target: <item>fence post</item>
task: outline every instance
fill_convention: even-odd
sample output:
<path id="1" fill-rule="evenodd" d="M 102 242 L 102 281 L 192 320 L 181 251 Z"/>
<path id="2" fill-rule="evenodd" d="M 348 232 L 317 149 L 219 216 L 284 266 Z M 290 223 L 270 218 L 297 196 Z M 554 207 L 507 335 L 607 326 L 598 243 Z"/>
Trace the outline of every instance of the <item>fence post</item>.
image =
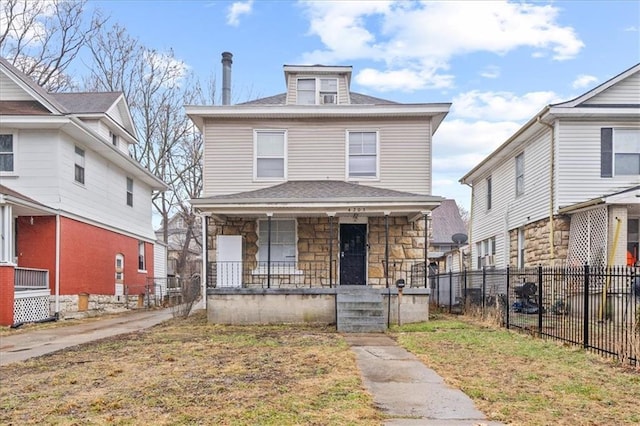
<path id="1" fill-rule="evenodd" d="M 507 265 L 506 270 L 506 293 L 504 303 L 505 303 L 504 308 L 506 312 L 506 328 L 509 329 L 510 327 L 510 305 L 509 301 L 510 285 L 510 267 L 511 266 Z"/>
<path id="2" fill-rule="evenodd" d="M 485 312 L 485 308 L 486 288 L 486 266 L 483 266 L 482 275 L 482 300 L 481 302 L 482 314 L 484 317 Z"/>
<path id="3" fill-rule="evenodd" d="M 438 271 L 438 273 L 436 276 L 436 301 L 437 307 L 440 307 L 440 302 L 439 298 L 440 294 L 439 288 L 440 290 L 440 277 L 441 275 Z"/>
<path id="4" fill-rule="evenodd" d="M 462 310 L 466 309 L 467 305 L 467 268 L 464 268 L 463 272 L 464 286 L 464 291 L 462 301 L 463 305 Z"/>
<path id="5" fill-rule="evenodd" d="M 449 275 L 449 313 L 451 314 L 452 310 L 452 306 L 453 298 L 452 300 L 453 286 L 453 282 L 452 284 L 453 279 L 453 275 L 451 270 L 450 268 Z"/>
<path id="6" fill-rule="evenodd" d="M 544 311 L 543 304 L 543 280 L 542 265 L 539 265 L 538 268 L 538 331 L 540 335 L 542 335 L 543 317 L 543 309 Z"/>
<path id="7" fill-rule="evenodd" d="M 589 346 L 589 287 L 590 271 L 588 263 L 585 263 L 584 268 L 584 284 L 583 295 L 584 299 L 583 304 L 583 347 L 588 350 Z"/>

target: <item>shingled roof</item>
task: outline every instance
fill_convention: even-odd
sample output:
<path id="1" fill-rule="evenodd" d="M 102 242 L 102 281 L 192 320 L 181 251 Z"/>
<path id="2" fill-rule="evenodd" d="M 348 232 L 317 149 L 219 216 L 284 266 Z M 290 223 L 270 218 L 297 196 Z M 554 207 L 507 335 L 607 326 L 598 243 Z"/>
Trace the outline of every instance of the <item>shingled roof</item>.
<path id="1" fill-rule="evenodd" d="M 399 104 L 396 102 L 375 97 L 354 92 L 350 92 L 351 105 L 378 105 Z M 262 98 L 238 104 L 239 105 L 285 105 L 286 101 L 286 93 L 282 93 L 276 95 Z"/>
<path id="2" fill-rule="evenodd" d="M 466 234 L 467 232 L 465 225 L 460 216 L 460 213 L 456 201 L 452 199 L 444 199 L 440 205 L 432 211 L 432 242 L 437 243 L 452 244 L 452 235 L 459 233 Z"/>
<path id="3" fill-rule="evenodd" d="M 72 113 L 106 113 L 110 108 L 122 94 L 121 92 L 96 92 L 92 93 L 82 92 L 77 93 L 51 93 L 50 96 Z"/>
<path id="4" fill-rule="evenodd" d="M 439 202 L 441 197 L 411 193 L 340 181 L 323 180 L 321 181 L 290 181 L 266 188 L 250 191 L 209 197 L 191 200 L 198 204 L 210 202 L 217 204 L 238 203 L 259 203 L 264 202 L 268 203 L 319 202 L 347 202 L 352 201 L 357 202 L 364 201 L 371 202 L 380 201 L 387 202 L 391 201 L 402 202 Z"/>

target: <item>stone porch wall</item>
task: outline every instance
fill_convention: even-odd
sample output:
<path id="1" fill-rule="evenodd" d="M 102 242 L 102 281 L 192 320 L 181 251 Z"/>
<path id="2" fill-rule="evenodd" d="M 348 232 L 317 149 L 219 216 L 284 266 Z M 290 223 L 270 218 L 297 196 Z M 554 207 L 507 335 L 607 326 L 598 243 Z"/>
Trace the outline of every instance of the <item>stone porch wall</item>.
<path id="1" fill-rule="evenodd" d="M 554 216 L 554 259 L 551 258 L 551 254 L 549 238 L 549 217 L 545 219 L 525 225 L 524 229 L 525 239 L 525 266 L 529 267 L 541 265 L 548 266 L 561 264 L 566 261 L 567 257 L 569 242 L 570 221 L 569 217 L 563 216 Z M 510 241 L 509 260 L 509 265 L 517 265 L 518 253 L 518 230 L 514 229 L 509 232 Z"/>

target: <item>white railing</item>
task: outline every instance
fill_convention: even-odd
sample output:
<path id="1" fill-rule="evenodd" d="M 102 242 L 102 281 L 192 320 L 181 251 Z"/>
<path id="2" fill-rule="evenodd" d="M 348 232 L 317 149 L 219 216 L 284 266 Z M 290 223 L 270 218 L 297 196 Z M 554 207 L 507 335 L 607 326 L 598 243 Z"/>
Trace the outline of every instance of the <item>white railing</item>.
<path id="1" fill-rule="evenodd" d="M 14 286 L 16 291 L 48 289 L 49 287 L 49 271 L 40 269 L 26 268 L 16 267 L 15 270 Z"/>

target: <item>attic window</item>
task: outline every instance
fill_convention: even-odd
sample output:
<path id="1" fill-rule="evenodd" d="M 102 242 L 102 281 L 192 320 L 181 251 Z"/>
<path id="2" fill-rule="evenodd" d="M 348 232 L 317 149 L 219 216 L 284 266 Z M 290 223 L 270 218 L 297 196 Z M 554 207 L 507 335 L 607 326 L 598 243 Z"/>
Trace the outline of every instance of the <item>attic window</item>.
<path id="1" fill-rule="evenodd" d="M 338 84 L 336 78 L 301 78 L 297 80 L 297 103 L 304 105 L 329 104 L 337 104 L 337 88 Z"/>
<path id="2" fill-rule="evenodd" d="M 112 144 L 115 146 L 119 145 L 118 144 L 118 136 L 115 134 L 111 132 L 110 131 L 110 136 Z"/>

